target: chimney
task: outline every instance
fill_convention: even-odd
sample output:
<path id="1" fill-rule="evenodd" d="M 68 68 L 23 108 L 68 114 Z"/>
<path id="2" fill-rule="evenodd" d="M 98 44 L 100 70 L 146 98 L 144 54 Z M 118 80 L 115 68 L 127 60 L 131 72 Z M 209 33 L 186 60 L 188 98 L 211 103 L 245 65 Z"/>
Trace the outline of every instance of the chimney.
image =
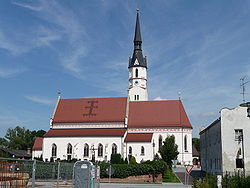
<path id="1" fill-rule="evenodd" d="M 27 154 L 31 154 L 31 148 L 27 148 Z"/>

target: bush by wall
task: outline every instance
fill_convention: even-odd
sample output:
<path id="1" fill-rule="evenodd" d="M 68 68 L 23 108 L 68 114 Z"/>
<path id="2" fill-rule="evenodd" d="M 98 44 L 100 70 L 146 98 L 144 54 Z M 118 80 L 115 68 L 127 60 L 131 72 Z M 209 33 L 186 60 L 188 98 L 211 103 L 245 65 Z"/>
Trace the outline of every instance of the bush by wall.
<path id="1" fill-rule="evenodd" d="M 113 164 L 112 167 L 114 170 L 114 174 L 111 176 L 114 178 L 125 178 L 131 176 L 135 176 L 151 174 L 157 175 L 158 174 L 164 173 L 165 169 L 167 169 L 167 166 L 165 162 L 163 161 L 152 161 L 154 162 L 149 162 L 141 164 Z M 108 178 L 108 174 L 106 169 L 110 168 L 108 163 L 100 163 L 101 171 L 100 175 L 102 179 L 103 178 Z"/>

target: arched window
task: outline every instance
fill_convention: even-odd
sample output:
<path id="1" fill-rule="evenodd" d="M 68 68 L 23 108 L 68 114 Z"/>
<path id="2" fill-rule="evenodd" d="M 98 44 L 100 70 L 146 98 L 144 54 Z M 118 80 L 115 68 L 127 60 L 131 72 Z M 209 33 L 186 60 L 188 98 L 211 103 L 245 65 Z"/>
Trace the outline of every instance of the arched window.
<path id="1" fill-rule="evenodd" d="M 84 146 L 84 157 L 88 157 L 89 155 L 89 146 L 90 145 L 86 144 Z"/>
<path id="2" fill-rule="evenodd" d="M 141 146 L 141 155 L 145 156 L 143 155 L 145 155 L 145 150 L 143 146 Z"/>
<path id="3" fill-rule="evenodd" d="M 117 146 L 118 145 L 114 144 L 112 146 L 112 154 L 117 154 Z"/>
<path id="4" fill-rule="evenodd" d="M 158 142 L 159 148 L 159 152 L 162 145 L 162 136 L 160 134 L 159 139 L 159 144 Z"/>
<path id="5" fill-rule="evenodd" d="M 132 155 L 132 147 L 130 145 L 129 150 L 129 155 Z"/>
<path id="6" fill-rule="evenodd" d="M 103 146 L 104 145 L 100 144 L 98 146 L 98 157 L 102 157 L 103 155 Z"/>
<path id="7" fill-rule="evenodd" d="M 185 135 L 184 140 L 184 150 L 187 151 L 187 135 Z"/>
<path id="8" fill-rule="evenodd" d="M 135 73 L 135 77 L 138 78 L 138 69 L 136 67 Z"/>
<path id="9" fill-rule="evenodd" d="M 52 157 L 55 158 L 57 157 L 57 148 L 56 144 L 52 144 Z"/>
<path id="10" fill-rule="evenodd" d="M 69 143 L 67 146 L 67 160 L 71 160 L 72 158 L 72 145 Z"/>

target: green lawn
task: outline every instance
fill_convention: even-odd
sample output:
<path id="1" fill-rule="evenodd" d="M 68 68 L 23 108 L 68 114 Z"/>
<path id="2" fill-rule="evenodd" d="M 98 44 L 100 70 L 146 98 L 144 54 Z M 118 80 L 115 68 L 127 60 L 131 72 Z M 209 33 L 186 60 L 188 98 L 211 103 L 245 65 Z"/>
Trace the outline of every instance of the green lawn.
<path id="1" fill-rule="evenodd" d="M 179 180 L 175 175 L 172 170 L 167 169 L 164 174 L 163 178 L 163 182 L 164 182 L 179 183 L 180 181 Z"/>

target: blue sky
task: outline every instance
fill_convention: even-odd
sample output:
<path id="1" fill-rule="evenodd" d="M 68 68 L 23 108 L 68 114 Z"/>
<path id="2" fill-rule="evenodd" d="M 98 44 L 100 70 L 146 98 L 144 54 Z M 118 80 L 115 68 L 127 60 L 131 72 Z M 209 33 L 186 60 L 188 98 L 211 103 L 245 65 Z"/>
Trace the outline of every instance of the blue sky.
<path id="1" fill-rule="evenodd" d="M 0 1 L 0 96 L 0 123 L 1 131 L 0 136 L 4 136 L 7 128 L 19 125 L 31 129 L 49 129 L 49 120 L 53 111 L 57 96 L 57 89 L 62 90 L 62 98 L 101 97 L 127 96 L 128 78 L 128 57 L 132 55 L 136 8 L 140 8 L 141 29 L 143 41 L 143 53 L 148 57 L 148 90 L 150 99 L 178 99 L 178 92 L 181 92 L 181 97 L 194 129 L 193 136 L 197 137 L 200 126 L 206 126 L 219 117 L 219 110 L 224 107 L 235 107 L 243 101 L 240 92 L 240 77 L 245 76 L 250 77 L 250 1 L 213 0 L 209 1 L 193 0 L 186 1 L 180 0 L 137 0 L 103 0 L 83 1 L 57 0 L 13 0 L 11 1 Z M 245 96 L 249 100 L 249 93 Z"/>

